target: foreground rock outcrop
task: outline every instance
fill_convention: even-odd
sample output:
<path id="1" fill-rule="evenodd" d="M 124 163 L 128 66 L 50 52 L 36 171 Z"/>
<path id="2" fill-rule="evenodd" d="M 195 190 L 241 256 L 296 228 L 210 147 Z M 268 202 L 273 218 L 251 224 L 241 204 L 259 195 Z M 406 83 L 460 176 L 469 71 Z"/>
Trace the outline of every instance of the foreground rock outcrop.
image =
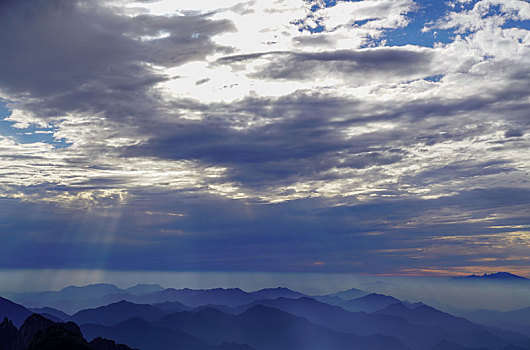
<path id="1" fill-rule="evenodd" d="M 116 344 L 114 341 L 101 338 L 97 338 L 88 343 L 84 338 L 79 327 L 75 323 L 71 322 L 62 323 L 58 322 L 54 322 L 38 314 L 31 314 L 24 322 L 18 330 L 11 321 L 6 318 L 0 323 L 0 350 L 131 350 L 128 346 L 121 344 Z"/>

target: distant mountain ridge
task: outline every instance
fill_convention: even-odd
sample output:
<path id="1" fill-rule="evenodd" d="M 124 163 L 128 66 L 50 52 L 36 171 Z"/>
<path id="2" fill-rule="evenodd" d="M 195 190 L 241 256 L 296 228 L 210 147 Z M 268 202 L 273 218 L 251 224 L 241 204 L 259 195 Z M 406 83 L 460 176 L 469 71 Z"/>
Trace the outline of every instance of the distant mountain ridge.
<path id="1" fill-rule="evenodd" d="M 530 334 L 530 307 L 525 307 L 527 308 L 501 312 L 502 311 L 484 310 L 478 310 L 466 313 L 464 316 L 474 322 L 498 327 L 522 333 L 523 334 Z"/>
<path id="2" fill-rule="evenodd" d="M 468 276 L 458 277 L 453 277 L 452 280 L 477 280 L 498 281 L 513 281 L 526 282 L 530 282 L 530 279 L 520 276 L 507 272 L 498 272 L 496 273 L 477 275 L 473 274 Z"/>
<path id="3" fill-rule="evenodd" d="M 119 323 L 131 318 L 137 317 L 141 317 L 147 320 L 153 320 L 163 316 L 166 312 L 147 304 L 136 304 L 123 300 L 123 301 L 92 309 L 81 310 L 67 319 L 70 321 L 76 322 L 78 324 L 97 323 L 106 326 L 111 326 Z"/>
<path id="4" fill-rule="evenodd" d="M 347 301 L 339 305 L 341 307 L 349 311 L 356 311 L 373 312 L 381 309 L 388 306 L 396 303 L 400 303 L 401 301 L 391 296 L 384 295 L 382 294 L 372 293 L 356 299 Z"/>
<path id="5" fill-rule="evenodd" d="M 269 288 L 248 292 L 235 288 L 191 289 L 187 288 L 181 289 L 170 288 L 164 289 L 157 285 L 139 285 L 125 289 L 121 289 L 113 285 L 105 284 L 98 284 L 82 287 L 67 287 L 59 291 L 51 291 L 36 293 L 15 294 L 12 299 L 19 303 L 37 309 L 44 307 L 50 307 L 71 314 L 81 310 L 103 306 L 123 300 L 140 304 L 157 304 L 169 302 L 177 302 L 192 308 L 209 304 L 220 304 L 230 306 L 236 306 L 249 303 L 256 300 L 283 297 L 298 298 L 306 295 L 283 287 Z M 176 308 L 184 309 L 176 304 Z M 132 294 L 131 291 L 141 294 Z M 57 316 L 56 312 L 50 314 Z"/>
<path id="6" fill-rule="evenodd" d="M 156 284 L 140 284 L 124 289 L 118 287 L 112 284 L 102 283 L 83 286 L 69 286 L 57 291 L 49 291 L 29 293 L 20 293 L 14 294 L 9 298 L 16 302 L 24 305 L 30 308 L 35 308 L 50 307 L 71 314 L 83 309 L 101 306 L 120 301 L 128 297 L 132 298 L 137 295 L 156 292 L 163 290 L 164 288 Z"/>

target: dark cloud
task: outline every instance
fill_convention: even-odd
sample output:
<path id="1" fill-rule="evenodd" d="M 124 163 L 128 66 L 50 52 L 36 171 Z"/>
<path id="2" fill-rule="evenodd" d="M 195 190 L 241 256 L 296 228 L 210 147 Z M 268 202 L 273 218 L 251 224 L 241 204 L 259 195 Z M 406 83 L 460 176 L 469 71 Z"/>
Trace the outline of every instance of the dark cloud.
<path id="1" fill-rule="evenodd" d="M 387 76 L 413 77 L 418 74 L 431 74 L 431 66 L 434 55 L 428 49 L 402 48 L 377 48 L 378 49 L 350 50 L 339 50 L 313 53 L 297 52 L 276 52 L 258 53 L 245 55 L 227 56 L 217 61 L 221 63 L 233 63 L 260 58 L 265 56 L 271 60 L 261 71 L 252 75 L 256 77 L 274 79 L 297 80 L 312 80 L 318 73 L 339 74 L 346 75 L 355 74 L 354 78 L 361 79 L 370 79 L 376 76 Z"/>
<path id="2" fill-rule="evenodd" d="M 228 50 L 215 45 L 210 39 L 212 35 L 233 29 L 231 22 L 224 20 L 214 21 L 203 15 L 187 16 L 161 16 L 141 15 L 133 17 L 118 15 L 92 1 L 57 1 L 27 1 L 6 3 L 0 15 L 0 38 L 3 53 L 0 58 L 0 89 L 12 97 L 30 94 L 33 99 L 24 106 L 42 117 L 60 117 L 72 111 L 81 111 L 99 113 L 112 118 L 123 118 L 155 112 L 158 106 L 156 97 L 149 93 L 151 87 L 169 78 L 147 65 L 176 66 L 192 60 L 201 59 L 206 55 L 219 50 Z M 154 40 L 142 40 L 143 36 L 160 37 Z"/>
<path id="3" fill-rule="evenodd" d="M 438 167 L 434 165 L 423 171 L 418 172 L 413 179 L 408 180 L 413 183 L 437 183 L 454 180 L 459 180 L 466 178 L 494 175 L 511 172 L 516 170 L 513 166 L 510 166 L 510 161 L 499 160 L 494 161 L 483 162 L 477 161 L 466 161 L 456 162 Z"/>
<path id="4" fill-rule="evenodd" d="M 151 124 L 144 127 L 144 132 L 155 135 L 143 143 L 123 150 L 125 157 L 143 155 L 175 160 L 194 159 L 209 164 L 229 168 L 228 179 L 255 188 L 265 188 L 272 185 L 284 185 L 304 179 L 330 179 L 323 172 L 336 168 L 362 169 L 374 166 L 384 166 L 400 162 L 407 149 L 434 145 L 444 142 L 454 142 L 494 133 L 498 130 L 498 116 L 505 110 L 512 110 L 508 118 L 516 120 L 525 114 L 525 105 L 518 102 L 525 93 L 521 85 L 515 84 L 508 89 L 483 96 L 481 94 L 462 99 L 442 99 L 418 100 L 390 105 L 367 106 L 359 99 L 337 97 L 329 94 L 301 91 L 278 98 L 261 98 L 251 97 L 229 104 L 182 104 L 186 107 L 203 112 L 206 117 L 201 120 L 179 120 L 169 124 Z M 432 181 L 445 181 L 450 178 L 482 176 L 511 171 L 509 163 L 494 160 L 490 163 L 472 162 L 463 162 L 439 165 L 435 164 L 414 178 L 406 177 L 414 187 L 421 178 L 430 177 Z M 345 131 L 349 128 L 362 128 L 367 123 L 381 123 L 394 122 L 396 127 L 389 129 L 375 129 L 350 135 Z M 264 125 L 239 128 L 238 115 L 249 118 L 268 120 Z M 476 117 L 460 118 L 461 113 L 473 113 Z M 484 116 L 483 111 L 492 116 Z"/>
<path id="5" fill-rule="evenodd" d="M 302 177 L 316 176 L 320 173 L 334 167 L 348 167 L 359 169 L 376 165 L 389 164 L 399 161 L 400 155 L 386 148 L 384 144 L 391 134 L 385 131 L 369 133 L 352 138 L 343 133 L 343 129 L 356 123 L 355 111 L 358 102 L 354 100 L 345 100 L 323 95 L 299 93 L 279 99 L 248 99 L 232 105 L 211 105 L 208 110 L 216 111 L 211 118 L 198 121 L 184 120 L 164 128 L 160 127 L 155 137 L 137 146 L 129 147 L 123 151 L 126 156 L 146 155 L 169 159 L 195 159 L 209 164 L 228 167 L 230 179 L 252 186 L 263 187 L 273 184 L 295 182 Z M 230 119 L 230 114 L 249 113 L 254 111 L 260 118 L 270 118 L 271 122 L 263 126 L 240 129 L 235 128 Z M 343 115 L 353 113 L 350 120 L 340 120 Z"/>
<path id="6" fill-rule="evenodd" d="M 524 134 L 524 132 L 520 130 L 514 129 L 509 129 L 511 130 L 507 130 L 504 135 L 507 138 L 518 137 L 522 137 Z"/>

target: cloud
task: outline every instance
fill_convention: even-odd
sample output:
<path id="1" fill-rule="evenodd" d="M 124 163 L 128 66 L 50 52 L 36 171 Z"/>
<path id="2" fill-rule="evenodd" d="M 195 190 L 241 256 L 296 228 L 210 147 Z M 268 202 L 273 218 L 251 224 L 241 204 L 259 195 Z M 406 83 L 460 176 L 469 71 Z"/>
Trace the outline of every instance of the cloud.
<path id="1" fill-rule="evenodd" d="M 427 47 L 414 44 L 393 47 L 383 40 L 395 29 L 409 30 L 419 4 L 411 1 L 339 1 L 334 7 L 288 0 L 277 2 L 183 2 L 180 9 L 171 2 L 143 2 L 127 5 L 117 2 L 95 1 L 3 2 L 0 14 L 0 99 L 10 111 L 0 130 L 0 221 L 6 243 L 3 263 L 13 266 L 74 265 L 78 267 L 185 269 L 328 270 L 365 272 L 438 271 L 453 265 L 471 266 L 484 256 L 501 265 L 522 254 L 517 244 L 525 244 L 526 235 L 514 230 L 498 232 L 490 226 L 527 225 L 529 154 L 523 152 L 530 144 L 528 110 L 528 30 L 514 22 L 525 19 L 527 6 L 518 0 L 504 3 L 485 1 L 449 8 L 446 17 L 433 18 L 427 29 L 451 32 L 446 41 Z M 17 133 L 46 133 L 50 137 L 37 142 L 22 142 Z M 23 245 L 29 254 L 17 256 L 6 251 Z M 178 213 L 184 216 L 155 215 L 151 213 Z M 64 257 L 53 252 L 69 250 Z"/>
<path id="2" fill-rule="evenodd" d="M 83 112 L 98 113 L 111 118 L 126 118 L 157 109 L 157 104 L 151 90 L 157 83 L 169 79 L 157 66 L 170 67 L 201 58 L 218 50 L 227 50 L 216 45 L 210 40 L 213 35 L 234 29 L 231 23 L 225 20 L 214 21 L 203 15 L 166 17 L 162 16 L 142 15 L 131 17 L 119 15 L 93 1 L 51 2 L 10 2 L 3 5 L 0 40 L 6 53 L 0 58 L 2 67 L 0 85 L 5 99 L 17 102 L 10 107 L 16 110 L 22 109 L 27 113 L 38 114 L 38 119 L 60 119 L 73 112 Z M 161 38 L 149 39 L 163 33 Z"/>
<path id="3" fill-rule="evenodd" d="M 302 80 L 312 80 L 316 77 L 321 76 L 337 75 L 359 85 L 366 84 L 377 80 L 381 81 L 386 80 L 391 76 L 395 76 L 409 80 L 420 77 L 434 75 L 434 71 L 429 68 L 433 57 L 432 53 L 426 50 L 399 48 L 380 48 L 354 51 L 348 50 L 341 50 L 313 53 L 304 53 L 270 52 L 266 53 L 223 57 L 219 61 L 223 63 L 238 62 L 267 56 L 270 61 L 250 76 L 265 79 Z"/>

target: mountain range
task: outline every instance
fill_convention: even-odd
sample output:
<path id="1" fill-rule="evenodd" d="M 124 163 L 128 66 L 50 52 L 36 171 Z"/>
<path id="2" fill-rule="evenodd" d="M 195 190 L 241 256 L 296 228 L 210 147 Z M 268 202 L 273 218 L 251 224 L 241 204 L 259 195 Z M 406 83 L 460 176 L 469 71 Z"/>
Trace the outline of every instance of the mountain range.
<path id="1" fill-rule="evenodd" d="M 196 290 L 187 288 L 181 289 L 168 288 L 164 289 L 157 285 L 139 285 L 126 289 L 121 289 L 113 285 L 105 284 L 99 284 L 82 287 L 68 287 L 58 291 L 35 293 L 14 294 L 11 298 L 18 303 L 25 305 L 33 309 L 39 309 L 43 307 L 50 307 L 71 314 L 84 309 L 97 307 L 124 300 L 136 303 L 147 304 L 158 304 L 170 302 L 183 304 L 189 307 L 196 307 L 209 304 L 218 304 L 230 306 L 236 306 L 257 300 L 269 298 L 288 297 L 292 298 L 305 296 L 304 294 L 292 291 L 283 287 L 262 289 L 254 292 L 246 292 L 238 288 L 226 288 L 202 289 Z M 180 307 L 175 303 L 176 308 Z"/>
<path id="2" fill-rule="evenodd" d="M 28 299 L 35 308 L 29 308 L 0 297 L 0 317 L 6 317 L 0 328 L 0 350 L 18 350 L 23 348 L 13 349 L 9 339 L 19 338 L 28 321 L 45 324 L 47 328 L 40 325 L 41 340 L 46 343 L 60 339 L 72 341 L 85 349 L 108 345 L 110 350 L 119 346 L 104 338 L 144 350 L 184 349 L 191 350 L 318 350 L 366 349 L 449 350 L 513 350 L 530 349 L 530 308 L 504 312 L 474 310 L 460 318 L 422 303 L 412 303 L 387 295 L 366 292 L 356 289 L 326 295 L 310 296 L 284 288 L 271 288 L 248 292 L 238 288 L 190 289 L 165 289 L 157 285 L 140 285 L 125 289 L 106 284 L 81 287 L 69 287 L 59 291 L 17 295 L 16 301 Z M 77 311 L 87 301 L 94 305 Z M 77 325 L 88 342 L 76 330 Z M 28 347 L 31 342 L 26 339 L 24 344 Z"/>
<path id="3" fill-rule="evenodd" d="M 471 275 L 459 277 L 453 277 L 452 280 L 463 281 L 488 281 L 511 282 L 515 282 L 530 283 L 530 279 L 520 276 L 506 272 L 498 272 L 496 273 L 477 275 L 473 274 Z"/>

